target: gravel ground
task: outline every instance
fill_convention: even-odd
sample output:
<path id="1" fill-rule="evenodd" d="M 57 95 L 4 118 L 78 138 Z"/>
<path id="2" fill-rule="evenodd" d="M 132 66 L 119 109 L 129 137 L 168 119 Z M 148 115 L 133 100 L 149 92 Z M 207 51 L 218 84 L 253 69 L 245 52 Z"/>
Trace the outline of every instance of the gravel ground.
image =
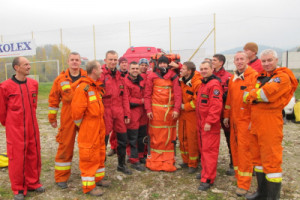
<path id="1" fill-rule="evenodd" d="M 192 175 L 188 174 L 186 169 L 179 169 L 175 172 L 171 173 L 163 172 L 154 172 L 147 170 L 143 173 L 132 169 L 134 175 L 128 176 L 116 171 L 117 163 L 116 155 L 109 157 L 106 162 L 106 178 L 112 181 L 112 187 L 103 189 L 105 193 L 100 199 L 170 199 L 206 199 L 210 200 L 219 199 L 226 199 L 230 200 L 241 199 L 235 195 L 236 183 L 235 179 L 224 174 L 229 164 L 229 159 L 227 147 L 224 135 L 222 133 L 220 151 L 218 162 L 217 177 L 212 188 L 206 192 L 201 192 L 196 189 L 199 185 L 199 180 L 195 179 L 195 174 Z M 26 199 L 44 200 L 49 199 L 61 200 L 66 199 L 74 200 L 85 199 L 95 199 L 97 198 L 83 194 L 81 188 L 80 172 L 78 166 L 78 149 L 76 144 L 74 155 L 74 159 L 72 165 L 72 174 L 69 181 L 69 188 L 64 190 L 59 189 L 55 184 L 54 177 L 54 159 L 57 147 L 55 140 L 57 129 L 52 129 L 48 123 L 47 116 L 47 102 L 43 101 L 39 103 L 38 118 L 41 138 L 42 156 L 42 168 L 41 181 L 46 188 L 46 192 L 42 194 L 32 192 L 27 195 Z M 300 168 L 300 124 L 289 122 L 284 126 L 284 137 L 283 144 L 284 148 L 283 157 L 283 183 L 281 193 L 281 199 L 300 199 Z M 0 199 L 14 199 L 10 188 L 10 182 L 8 176 L 8 169 L 3 167 L 0 171 Z M 4 127 L 0 126 L 0 133 L 2 137 L 0 144 L 0 152 L 6 152 L 6 144 L 5 131 Z M 253 178 L 251 191 L 254 191 L 256 187 L 256 178 Z M 181 157 L 177 154 L 177 163 L 181 162 Z"/>

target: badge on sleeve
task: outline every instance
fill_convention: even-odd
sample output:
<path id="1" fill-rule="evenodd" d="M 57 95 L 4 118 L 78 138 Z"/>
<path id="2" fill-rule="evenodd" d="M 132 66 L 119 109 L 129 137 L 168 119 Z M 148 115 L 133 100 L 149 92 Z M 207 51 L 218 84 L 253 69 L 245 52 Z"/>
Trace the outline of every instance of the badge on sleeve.
<path id="1" fill-rule="evenodd" d="M 280 78 L 278 77 L 276 77 L 273 81 L 277 83 L 280 83 Z"/>
<path id="2" fill-rule="evenodd" d="M 220 93 L 220 91 L 216 89 L 213 91 L 214 95 L 218 96 Z"/>

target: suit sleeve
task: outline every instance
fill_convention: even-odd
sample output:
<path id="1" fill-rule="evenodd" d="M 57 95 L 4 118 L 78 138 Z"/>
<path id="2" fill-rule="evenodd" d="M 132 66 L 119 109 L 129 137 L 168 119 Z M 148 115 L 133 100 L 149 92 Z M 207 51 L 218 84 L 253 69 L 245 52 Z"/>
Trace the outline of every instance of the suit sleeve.
<path id="1" fill-rule="evenodd" d="M 5 91 L 1 84 L 0 85 L 0 121 L 3 126 L 5 126 L 7 111 L 7 103 L 5 95 Z"/>
<path id="2" fill-rule="evenodd" d="M 197 96 L 196 94 L 201 84 L 201 80 L 200 79 L 195 83 L 194 84 L 192 88 L 193 88 L 193 93 L 191 101 L 184 104 L 184 110 L 187 111 L 192 111 L 196 109 Z"/>
<path id="3" fill-rule="evenodd" d="M 234 76 L 232 76 L 229 81 L 228 86 L 227 95 L 225 105 L 223 116 L 224 118 L 228 118 L 230 117 L 231 103 L 231 95 L 230 88 L 232 83 L 233 77 Z"/>
<path id="4" fill-rule="evenodd" d="M 84 89 L 82 84 L 78 87 L 77 87 L 74 93 L 73 99 L 71 103 L 72 119 L 73 119 L 75 124 L 79 127 L 83 118 L 83 117 L 88 105 L 88 100 L 87 91 L 86 93 Z"/>
<path id="5" fill-rule="evenodd" d="M 149 76 L 151 76 L 150 74 L 147 79 L 146 84 L 144 96 L 144 98 L 146 113 L 148 113 L 152 112 L 151 99 L 153 88 L 153 78 Z"/>
<path id="6" fill-rule="evenodd" d="M 130 108 L 129 99 L 127 86 L 126 85 L 124 80 L 124 92 L 122 100 L 123 100 L 123 101 L 124 117 L 126 118 L 130 118 Z"/>
<path id="7" fill-rule="evenodd" d="M 182 92 L 179 82 L 179 77 L 177 77 L 173 80 L 173 84 L 174 98 L 174 103 L 175 103 L 174 107 L 174 111 L 178 112 L 179 113 L 180 113 L 182 98 Z"/>
<path id="8" fill-rule="evenodd" d="M 60 89 L 57 78 L 54 82 L 52 87 L 50 91 L 49 98 L 48 100 L 49 104 L 48 118 L 50 123 L 57 122 L 57 113 L 59 109 L 59 105 L 61 100 L 61 93 Z"/>
<path id="9" fill-rule="evenodd" d="M 223 91 L 221 86 L 219 85 L 213 85 L 211 88 L 209 96 L 209 101 L 210 103 L 207 117 L 205 121 L 205 123 L 211 124 L 215 124 L 216 123 L 220 120 L 221 112 L 223 108 L 222 98 L 223 94 Z"/>

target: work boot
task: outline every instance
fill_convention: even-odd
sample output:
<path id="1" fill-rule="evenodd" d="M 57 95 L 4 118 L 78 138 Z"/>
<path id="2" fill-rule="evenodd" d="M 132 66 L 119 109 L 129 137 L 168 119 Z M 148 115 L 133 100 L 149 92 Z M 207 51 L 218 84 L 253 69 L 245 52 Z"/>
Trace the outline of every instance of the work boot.
<path id="1" fill-rule="evenodd" d="M 59 186 L 61 189 L 65 189 L 68 188 L 67 182 L 58 182 L 56 183 L 58 187 Z"/>
<path id="2" fill-rule="evenodd" d="M 235 173 L 234 169 L 232 165 L 231 164 L 229 168 L 226 172 L 226 175 L 230 176 L 234 176 L 235 174 Z"/>
<path id="3" fill-rule="evenodd" d="M 34 191 L 40 193 L 41 193 L 45 192 L 45 188 L 42 186 L 40 187 L 35 189 Z"/>
<path id="4" fill-rule="evenodd" d="M 146 159 L 144 158 L 140 158 L 140 163 L 142 164 L 146 164 Z"/>
<path id="5" fill-rule="evenodd" d="M 248 200 L 256 200 L 265 199 L 267 196 L 267 181 L 265 177 L 265 174 L 260 172 L 256 172 L 257 182 L 258 188 L 257 186 L 257 191 L 251 194 L 246 194 L 245 197 Z"/>
<path id="6" fill-rule="evenodd" d="M 236 191 L 237 196 L 242 197 L 240 196 L 245 196 L 246 195 L 248 191 L 244 189 L 240 188 L 237 188 Z"/>
<path id="7" fill-rule="evenodd" d="M 188 168 L 188 173 L 190 174 L 194 174 L 197 170 L 197 168 L 191 167 Z"/>
<path id="8" fill-rule="evenodd" d="M 179 165 L 182 169 L 187 168 L 188 168 L 188 164 L 186 163 L 180 163 Z"/>
<path id="9" fill-rule="evenodd" d="M 211 185 L 208 183 L 201 182 L 199 188 L 198 186 L 198 190 L 203 191 L 205 191 L 209 189 Z"/>
<path id="10" fill-rule="evenodd" d="M 280 198 L 281 183 L 271 182 L 267 181 L 267 200 L 279 200 Z"/>
<path id="11" fill-rule="evenodd" d="M 195 178 L 200 180 L 201 178 L 201 173 L 197 174 Z"/>
<path id="12" fill-rule="evenodd" d="M 91 195 L 92 196 L 101 196 L 105 193 L 103 191 L 97 188 L 94 188 L 94 189 L 86 193 L 87 194 Z"/>
<path id="13" fill-rule="evenodd" d="M 117 152 L 113 149 L 110 149 L 107 154 L 107 156 L 112 156 Z"/>
<path id="14" fill-rule="evenodd" d="M 111 185 L 111 181 L 109 180 L 102 180 L 104 179 L 101 180 L 97 182 L 96 181 L 96 186 L 109 187 Z"/>
<path id="15" fill-rule="evenodd" d="M 125 164 L 125 156 L 119 156 L 118 158 L 118 162 L 117 171 L 119 171 L 127 175 L 131 175 L 132 173 L 127 167 Z"/>
<path id="16" fill-rule="evenodd" d="M 24 194 L 16 194 L 18 195 L 14 195 L 14 200 L 24 200 Z"/>
<path id="17" fill-rule="evenodd" d="M 145 167 L 142 165 L 140 165 L 142 164 L 138 162 L 136 163 L 131 164 L 131 168 L 136 169 L 138 171 L 145 171 Z"/>

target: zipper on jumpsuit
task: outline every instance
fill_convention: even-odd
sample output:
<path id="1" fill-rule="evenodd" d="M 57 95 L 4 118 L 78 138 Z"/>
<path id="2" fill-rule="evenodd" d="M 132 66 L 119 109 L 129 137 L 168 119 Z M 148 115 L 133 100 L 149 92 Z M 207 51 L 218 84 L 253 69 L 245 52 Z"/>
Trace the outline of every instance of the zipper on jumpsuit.
<path id="1" fill-rule="evenodd" d="M 33 126 L 34 133 L 35 143 L 37 155 L 37 168 L 38 170 L 39 162 L 39 153 L 38 153 L 39 151 L 37 146 L 36 131 L 34 124 L 35 123 L 34 121 L 32 109 L 32 105 L 31 104 L 29 91 L 27 85 L 26 83 L 26 85 L 28 96 L 30 107 L 31 114 Z M 38 178 L 40 175 L 40 174 L 38 174 Z M 38 172 L 39 173 L 39 169 Z"/>
<path id="2" fill-rule="evenodd" d="M 25 154 L 26 148 L 26 136 L 25 121 L 25 109 L 23 95 L 22 89 L 20 84 L 19 83 L 19 88 L 21 93 L 22 101 L 23 109 L 24 111 L 23 118 L 24 134 L 24 157 L 23 162 L 24 160 L 23 165 L 23 189 L 25 186 L 25 164 L 26 152 Z"/>

